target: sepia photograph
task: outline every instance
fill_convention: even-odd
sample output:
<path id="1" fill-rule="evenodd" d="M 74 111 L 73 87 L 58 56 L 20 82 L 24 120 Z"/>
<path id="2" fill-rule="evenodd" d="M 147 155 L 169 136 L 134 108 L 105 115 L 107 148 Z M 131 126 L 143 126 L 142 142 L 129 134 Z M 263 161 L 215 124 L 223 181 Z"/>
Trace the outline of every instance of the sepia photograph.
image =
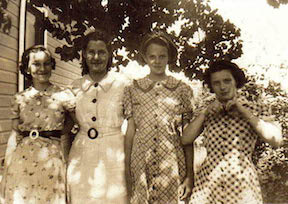
<path id="1" fill-rule="evenodd" d="M 288 0 L 0 0 L 0 204 L 288 204 Z"/>

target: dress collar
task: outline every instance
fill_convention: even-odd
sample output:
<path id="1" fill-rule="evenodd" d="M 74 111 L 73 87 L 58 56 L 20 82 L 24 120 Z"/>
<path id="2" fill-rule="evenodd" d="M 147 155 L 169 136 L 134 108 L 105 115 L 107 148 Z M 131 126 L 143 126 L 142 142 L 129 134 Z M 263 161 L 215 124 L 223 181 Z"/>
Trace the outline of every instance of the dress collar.
<path id="1" fill-rule="evenodd" d="M 180 82 L 180 81 L 171 76 L 169 76 L 164 80 L 159 82 L 153 81 L 147 76 L 143 78 L 138 80 L 134 80 L 134 84 L 143 91 L 146 92 L 150 91 L 155 85 L 156 83 L 160 83 L 166 88 L 169 90 L 175 90 L 178 86 Z"/>
<path id="2" fill-rule="evenodd" d="M 100 86 L 104 92 L 110 91 L 109 90 L 112 86 L 112 85 L 116 78 L 115 77 L 112 73 L 108 72 L 105 76 L 98 84 L 99 88 Z M 89 88 L 95 84 L 96 84 L 90 76 L 91 75 L 88 74 L 84 75 L 81 81 L 81 89 L 86 92 Z"/>

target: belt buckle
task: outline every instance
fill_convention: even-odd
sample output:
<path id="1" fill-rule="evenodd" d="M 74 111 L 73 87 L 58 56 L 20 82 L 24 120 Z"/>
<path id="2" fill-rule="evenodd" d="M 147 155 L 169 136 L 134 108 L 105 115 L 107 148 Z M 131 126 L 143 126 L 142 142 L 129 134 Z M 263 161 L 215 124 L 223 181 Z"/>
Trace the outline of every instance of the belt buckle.
<path id="1" fill-rule="evenodd" d="M 29 136 L 30 138 L 34 140 L 38 138 L 39 136 L 39 131 L 36 129 L 34 129 L 30 131 Z"/>
<path id="2" fill-rule="evenodd" d="M 90 128 L 87 133 L 88 133 L 88 137 L 91 139 L 96 139 L 98 136 L 98 131 L 94 128 Z M 93 131 L 95 135 L 93 137 L 91 134 L 92 130 Z"/>

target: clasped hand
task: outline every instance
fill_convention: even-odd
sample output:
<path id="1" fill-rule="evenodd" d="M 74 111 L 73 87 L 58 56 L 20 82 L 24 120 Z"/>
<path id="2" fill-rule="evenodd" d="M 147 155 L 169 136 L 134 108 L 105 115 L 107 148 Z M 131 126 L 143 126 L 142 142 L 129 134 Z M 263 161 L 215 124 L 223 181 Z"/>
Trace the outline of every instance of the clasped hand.
<path id="1" fill-rule="evenodd" d="M 203 112 L 205 116 L 209 114 L 217 114 L 223 111 L 229 112 L 230 111 L 234 108 L 235 108 L 241 113 L 242 113 L 246 110 L 245 109 L 239 100 L 235 97 L 234 98 L 225 103 L 221 103 L 220 101 L 216 100 L 209 105 L 208 106 Z"/>

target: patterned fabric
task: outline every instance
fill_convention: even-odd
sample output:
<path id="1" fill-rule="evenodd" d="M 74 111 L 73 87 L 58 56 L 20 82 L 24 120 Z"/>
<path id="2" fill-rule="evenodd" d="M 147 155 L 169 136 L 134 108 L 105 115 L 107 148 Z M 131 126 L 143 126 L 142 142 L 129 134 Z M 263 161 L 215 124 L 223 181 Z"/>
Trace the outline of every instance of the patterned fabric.
<path id="1" fill-rule="evenodd" d="M 192 98 L 192 91 L 189 86 L 171 76 L 164 81 L 160 82 L 153 82 L 147 77 L 134 81 L 134 84 L 125 88 L 124 95 L 124 104 L 125 116 L 134 118 L 137 130 L 134 137 L 131 158 L 132 194 L 131 204 L 155 203 L 164 204 L 174 204 L 178 203 L 178 186 L 183 182 L 186 172 L 185 160 L 183 149 L 180 143 L 180 138 L 176 131 L 177 124 L 182 113 L 192 111 L 190 99 Z"/>
<path id="2" fill-rule="evenodd" d="M 19 137 L 15 131 L 12 131 L 8 143 L 5 158 L 5 169 L 3 181 L 5 188 L 5 194 L 4 198 L 6 204 L 26 203 L 37 204 L 44 204 L 48 203 L 55 204 L 62 204 L 66 203 L 66 167 L 63 154 L 59 140 L 40 137 L 33 139 L 29 137 L 24 138 L 16 145 L 16 137 Z M 35 129 L 42 131 L 60 130 L 63 128 L 65 111 L 72 111 L 76 105 L 73 102 L 74 96 L 71 92 L 53 85 L 45 91 L 39 91 L 32 87 L 27 89 L 22 92 L 16 94 L 12 102 L 12 118 L 19 118 L 19 131 L 28 131 Z"/>
<path id="3" fill-rule="evenodd" d="M 230 112 L 226 112 L 224 111 L 217 115 L 208 115 L 204 122 L 204 130 L 203 134 L 205 138 L 205 146 L 207 150 L 207 156 L 200 169 L 196 174 L 195 179 L 195 186 L 192 193 L 190 204 L 231 204 L 263 204 L 260 186 L 258 179 L 256 170 L 252 162 L 252 156 L 258 136 L 249 123 L 235 109 Z M 240 98 L 241 103 L 255 115 L 260 118 L 270 121 L 268 108 L 262 104 L 249 102 L 245 98 Z"/>
<path id="4" fill-rule="evenodd" d="M 121 131 L 121 126 L 124 120 L 123 113 L 122 100 L 124 87 L 128 81 L 121 75 L 115 72 L 109 71 L 105 78 L 96 85 L 88 74 L 73 83 L 73 89 L 76 94 L 77 99 L 76 108 L 76 117 L 80 126 L 80 130 L 77 134 L 70 150 L 67 177 L 70 191 L 69 196 L 72 204 L 84 203 L 87 204 L 93 203 L 97 204 L 101 203 L 110 204 L 127 204 L 127 197 L 125 176 L 124 149 L 124 136 Z M 99 133 L 97 139 L 90 139 L 88 136 L 88 129 L 95 128 Z"/>

